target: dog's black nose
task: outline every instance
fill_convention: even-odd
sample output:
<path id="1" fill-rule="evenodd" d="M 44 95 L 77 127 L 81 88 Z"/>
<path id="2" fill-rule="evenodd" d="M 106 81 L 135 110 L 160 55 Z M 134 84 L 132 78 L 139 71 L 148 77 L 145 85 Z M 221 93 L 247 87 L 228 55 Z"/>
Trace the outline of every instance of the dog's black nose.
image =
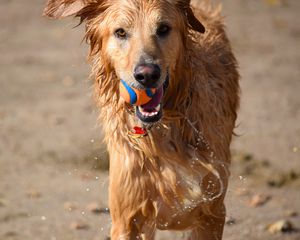
<path id="1" fill-rule="evenodd" d="M 159 66 L 155 64 L 140 64 L 135 68 L 134 72 L 134 76 L 137 81 L 144 86 L 148 88 L 154 88 L 158 86 L 156 84 L 159 80 L 161 75 L 161 71 Z"/>

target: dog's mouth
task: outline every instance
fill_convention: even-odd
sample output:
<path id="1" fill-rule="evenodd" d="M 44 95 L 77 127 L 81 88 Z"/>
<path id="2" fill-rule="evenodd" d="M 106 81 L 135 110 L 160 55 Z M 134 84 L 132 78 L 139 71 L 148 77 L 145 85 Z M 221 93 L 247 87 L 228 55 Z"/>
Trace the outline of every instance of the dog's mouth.
<path id="1" fill-rule="evenodd" d="M 136 116 L 144 123 L 148 124 L 152 124 L 157 122 L 162 118 L 163 114 L 163 98 L 166 91 L 169 85 L 169 75 L 168 73 L 164 82 L 157 90 L 155 94 L 149 102 L 145 104 L 140 106 L 136 106 Z"/>
<path id="2" fill-rule="evenodd" d="M 163 97 L 164 93 L 164 86 L 160 86 L 162 87 L 159 87 L 155 94 L 149 102 L 145 104 L 140 106 L 136 106 L 136 115 L 142 122 L 147 123 L 154 123 L 160 120 L 162 116 L 163 111 L 162 102 Z"/>

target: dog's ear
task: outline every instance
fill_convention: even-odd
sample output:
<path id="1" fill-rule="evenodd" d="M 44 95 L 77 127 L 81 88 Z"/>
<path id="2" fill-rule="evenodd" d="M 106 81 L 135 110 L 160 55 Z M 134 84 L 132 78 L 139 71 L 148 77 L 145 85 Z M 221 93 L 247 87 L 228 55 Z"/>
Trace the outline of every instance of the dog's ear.
<path id="1" fill-rule="evenodd" d="M 191 8 L 189 6 L 186 10 L 186 11 L 188 22 L 192 29 L 201 33 L 205 33 L 205 28 L 201 22 L 196 18 Z"/>
<path id="2" fill-rule="evenodd" d="M 80 10 L 84 8 L 87 0 L 48 0 L 48 1 L 45 8 L 43 12 L 43 15 L 51 18 L 58 19 L 77 14 Z"/>
<path id="3" fill-rule="evenodd" d="M 190 4 L 191 0 L 176 0 L 177 4 L 178 7 L 182 10 L 183 10 L 187 18 L 188 23 L 192 29 L 201 33 L 203 33 L 205 32 L 205 28 L 201 22 L 196 18 L 191 8 Z"/>

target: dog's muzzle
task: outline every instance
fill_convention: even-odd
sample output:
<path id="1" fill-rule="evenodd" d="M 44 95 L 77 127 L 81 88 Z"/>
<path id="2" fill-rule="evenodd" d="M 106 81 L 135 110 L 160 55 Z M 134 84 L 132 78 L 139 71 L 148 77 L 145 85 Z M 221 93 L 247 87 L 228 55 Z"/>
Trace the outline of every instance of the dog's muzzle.
<path id="1" fill-rule="evenodd" d="M 136 106 L 136 116 L 144 123 L 149 124 L 157 122 L 162 118 L 163 114 L 163 97 L 169 83 L 169 75 L 168 73 L 166 79 L 164 82 L 157 90 L 153 97 L 152 98 L 148 103 L 138 106 Z"/>

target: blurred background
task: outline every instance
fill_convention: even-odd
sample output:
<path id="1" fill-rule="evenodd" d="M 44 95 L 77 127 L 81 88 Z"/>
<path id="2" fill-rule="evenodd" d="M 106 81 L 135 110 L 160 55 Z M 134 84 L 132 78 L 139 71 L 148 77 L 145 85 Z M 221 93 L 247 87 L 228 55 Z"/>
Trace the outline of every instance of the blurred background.
<path id="1" fill-rule="evenodd" d="M 108 167 L 108 157 L 102 142 L 101 126 L 97 124 L 97 110 L 92 99 L 92 91 L 91 82 L 88 78 L 90 68 L 86 61 L 87 46 L 81 42 L 84 34 L 84 26 L 76 27 L 78 20 L 51 21 L 40 16 L 46 0 L 0 0 L 0 240 L 84 240 L 107 239 L 110 223 L 107 205 Z M 228 215 L 226 223 L 224 239 L 231 240 L 247 239 L 252 240 L 300 240 L 300 52 L 300 0 L 222 0 L 223 10 L 227 31 L 240 66 L 241 80 L 241 106 L 236 132 L 239 136 L 235 138 L 232 146 L 233 156 L 230 186 L 227 196 Z M 182 239 L 182 234 L 159 233 L 157 240 Z"/>

